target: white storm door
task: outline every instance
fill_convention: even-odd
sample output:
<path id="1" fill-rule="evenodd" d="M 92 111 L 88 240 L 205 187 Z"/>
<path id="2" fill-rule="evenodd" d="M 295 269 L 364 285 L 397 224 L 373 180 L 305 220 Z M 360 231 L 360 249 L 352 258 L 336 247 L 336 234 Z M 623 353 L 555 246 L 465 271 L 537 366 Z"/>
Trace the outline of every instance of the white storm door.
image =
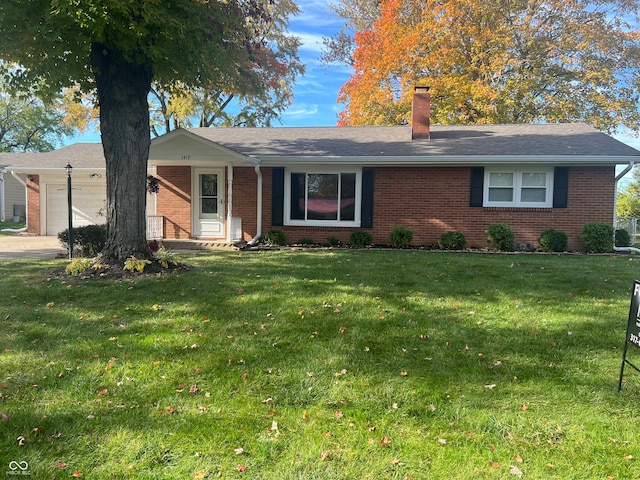
<path id="1" fill-rule="evenodd" d="M 224 236 L 224 182 L 222 169 L 194 169 L 193 184 L 193 199 L 194 227 L 193 231 L 195 237 L 206 237 L 219 238 Z"/>

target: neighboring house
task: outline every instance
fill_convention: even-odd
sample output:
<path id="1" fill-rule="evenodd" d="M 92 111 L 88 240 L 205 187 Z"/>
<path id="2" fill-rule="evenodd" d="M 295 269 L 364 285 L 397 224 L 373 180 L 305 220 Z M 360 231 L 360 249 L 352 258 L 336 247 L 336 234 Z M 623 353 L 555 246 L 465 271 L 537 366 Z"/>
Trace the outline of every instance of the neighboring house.
<path id="1" fill-rule="evenodd" d="M 148 172 L 156 178 L 160 191 L 148 197 L 148 214 L 162 223 L 162 238 L 222 241 L 255 241 L 271 229 L 281 229 L 292 243 L 304 238 L 325 244 L 330 236 L 346 243 L 354 230 L 367 230 L 376 244 L 389 244 L 392 227 L 401 225 L 414 229 L 413 245 L 436 245 L 441 234 L 450 230 L 463 232 L 470 246 L 485 247 L 487 225 L 503 222 L 514 229 L 517 242 L 534 244 L 545 229 L 554 228 L 568 233 L 570 250 L 581 250 L 583 245 L 579 238 L 584 223 L 598 221 L 612 224 L 615 215 L 616 165 L 632 166 L 640 157 L 640 152 L 585 124 L 429 126 L 429 92 L 415 91 L 413 127 L 211 128 L 176 130 L 152 141 Z M 99 145 L 79 144 L 37 156 L 42 159 L 29 166 L 8 167 L 9 171 L 28 175 L 28 229 L 31 233 L 52 235 L 66 227 L 65 164 L 73 165 L 73 207 L 78 221 L 100 221 L 93 216 L 104 199 L 104 159 Z"/>

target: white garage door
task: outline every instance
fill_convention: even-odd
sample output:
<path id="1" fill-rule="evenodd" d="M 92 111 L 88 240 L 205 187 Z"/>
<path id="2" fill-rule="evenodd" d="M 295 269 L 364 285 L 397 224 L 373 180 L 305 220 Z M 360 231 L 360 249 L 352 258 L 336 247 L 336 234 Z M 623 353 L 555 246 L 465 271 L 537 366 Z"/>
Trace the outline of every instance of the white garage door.
<path id="1" fill-rule="evenodd" d="M 103 185 L 90 185 L 74 184 L 72 192 L 73 214 L 72 220 L 74 227 L 78 227 L 93 224 L 100 224 L 105 223 L 105 216 L 98 216 L 98 212 L 105 207 L 106 195 L 106 187 Z M 47 184 L 46 209 L 46 235 L 56 235 L 60 232 L 68 228 L 67 191 L 66 184 Z"/>

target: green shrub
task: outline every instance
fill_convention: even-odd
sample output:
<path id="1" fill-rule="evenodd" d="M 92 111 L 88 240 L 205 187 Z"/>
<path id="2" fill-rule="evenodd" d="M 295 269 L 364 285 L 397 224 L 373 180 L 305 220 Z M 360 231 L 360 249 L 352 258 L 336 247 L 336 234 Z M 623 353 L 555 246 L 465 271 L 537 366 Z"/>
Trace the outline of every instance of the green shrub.
<path id="1" fill-rule="evenodd" d="M 390 234 L 391 242 L 394 247 L 404 247 L 409 245 L 413 239 L 414 230 L 404 226 L 395 226 Z"/>
<path id="2" fill-rule="evenodd" d="M 80 227 L 73 228 L 73 235 L 74 251 L 79 251 L 80 255 L 85 256 L 93 257 L 99 254 L 104 248 L 106 240 L 106 225 L 89 225 Z M 69 249 L 69 231 L 66 229 L 59 233 L 58 237 L 64 248 Z"/>
<path id="3" fill-rule="evenodd" d="M 620 247 L 627 247 L 631 245 L 631 237 L 629 233 L 626 229 L 617 229 L 615 232 L 615 246 Z"/>
<path id="4" fill-rule="evenodd" d="M 338 238 L 331 236 L 327 238 L 327 241 L 330 246 L 340 246 L 342 243 Z"/>
<path id="5" fill-rule="evenodd" d="M 353 246 L 360 247 L 366 246 L 372 244 L 372 238 L 369 232 L 363 231 L 355 231 L 350 234 L 350 242 Z"/>
<path id="6" fill-rule="evenodd" d="M 568 238 L 565 232 L 553 229 L 547 229 L 542 233 L 538 239 L 538 242 L 542 250 L 552 252 L 565 252 L 568 248 Z"/>
<path id="7" fill-rule="evenodd" d="M 580 238 L 585 242 L 585 249 L 587 252 L 600 253 L 611 252 L 613 249 L 613 242 L 614 230 L 612 225 L 602 222 L 595 222 L 584 224 L 581 236 Z"/>
<path id="8" fill-rule="evenodd" d="M 297 244 L 302 245 L 313 245 L 315 242 L 310 238 L 305 237 L 298 240 Z"/>
<path id="9" fill-rule="evenodd" d="M 463 233 L 454 231 L 448 231 L 450 232 L 445 232 L 440 236 L 439 243 L 440 248 L 448 250 L 463 250 L 466 246 L 466 239 Z"/>
<path id="10" fill-rule="evenodd" d="M 286 244 L 286 238 L 284 233 L 282 230 L 274 229 L 270 229 L 264 237 L 264 240 L 267 245 L 276 246 L 282 246 Z"/>
<path id="11" fill-rule="evenodd" d="M 174 253 L 170 251 L 166 250 L 167 249 L 163 246 L 153 253 L 154 257 L 164 268 L 169 268 L 170 264 L 174 265 L 178 264 Z"/>
<path id="12" fill-rule="evenodd" d="M 513 231 L 509 226 L 502 224 L 492 224 L 487 227 L 487 244 L 491 247 L 501 251 L 513 251 L 515 248 L 515 236 Z"/>

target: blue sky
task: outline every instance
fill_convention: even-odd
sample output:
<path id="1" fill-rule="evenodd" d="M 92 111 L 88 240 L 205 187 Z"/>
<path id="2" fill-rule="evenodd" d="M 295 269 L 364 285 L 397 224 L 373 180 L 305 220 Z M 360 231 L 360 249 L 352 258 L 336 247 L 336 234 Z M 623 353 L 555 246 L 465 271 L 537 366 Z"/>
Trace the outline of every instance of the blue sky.
<path id="1" fill-rule="evenodd" d="M 290 32 L 301 39 L 302 45 L 299 51 L 301 59 L 306 66 L 306 72 L 304 76 L 299 77 L 294 87 L 295 101 L 282 115 L 280 124 L 274 121 L 273 126 L 293 127 L 298 126 L 331 126 L 336 124 L 338 112 L 343 109 L 343 105 L 337 102 L 338 91 L 351 75 L 351 69 L 345 65 L 322 65 L 320 61 L 323 46 L 322 37 L 330 37 L 341 29 L 342 21 L 331 13 L 326 0 L 297 0 L 298 5 L 302 13 L 290 20 Z M 617 135 L 616 138 L 640 150 L 640 139 L 627 135 Z M 99 133 L 91 132 L 72 141 L 81 141 L 100 142 Z"/>

